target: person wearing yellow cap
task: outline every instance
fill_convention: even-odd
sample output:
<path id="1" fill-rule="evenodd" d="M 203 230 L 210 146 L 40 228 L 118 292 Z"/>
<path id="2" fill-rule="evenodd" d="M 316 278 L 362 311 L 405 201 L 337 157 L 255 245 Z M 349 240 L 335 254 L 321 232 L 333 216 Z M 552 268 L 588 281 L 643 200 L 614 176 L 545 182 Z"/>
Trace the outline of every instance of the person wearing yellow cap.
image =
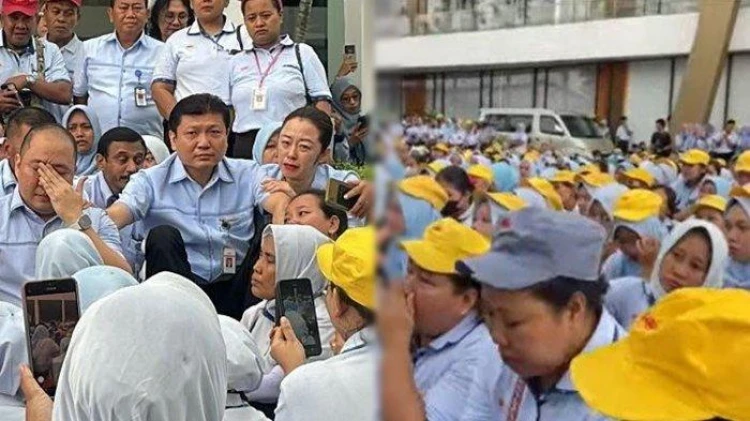
<path id="1" fill-rule="evenodd" d="M 437 143 L 432 149 L 431 155 L 433 160 L 442 160 L 447 158 L 451 151 L 449 146 L 444 143 Z"/>
<path id="2" fill-rule="evenodd" d="M 378 327 L 383 348 L 382 377 L 381 388 L 383 399 L 384 420 L 410 420 L 410 414 L 418 413 L 418 420 L 463 420 L 468 407 L 491 409 L 497 405 L 491 398 L 491 390 L 488 386 L 483 396 L 471 402 L 460 392 L 484 385 L 495 385 L 504 367 L 487 328 L 481 321 L 478 310 L 479 296 L 479 285 L 466 276 L 457 274 L 455 267 L 458 260 L 482 255 L 490 249 L 489 240 L 453 219 L 446 218 L 431 225 L 420 240 L 401 242 L 409 258 L 410 267 L 406 287 L 392 286 L 387 292 L 379 312 Z M 414 352 L 409 352 L 412 342 L 417 346 Z"/>
<path id="3" fill-rule="evenodd" d="M 304 364 L 304 349 L 287 319 L 282 317 L 280 326 L 274 329 L 271 353 L 282 368 L 285 377 L 281 385 L 279 399 L 274 419 L 282 421 L 317 419 L 338 421 L 351 420 L 375 421 L 379 419 L 377 413 L 377 385 L 376 372 L 378 364 L 376 333 L 374 327 L 375 314 L 376 264 L 375 231 L 372 227 L 350 228 L 334 243 L 325 244 L 319 247 L 316 254 L 317 266 L 329 283 L 325 289 L 324 300 L 334 329 L 344 340 L 340 353 L 326 360 Z"/>
<path id="4" fill-rule="evenodd" d="M 609 237 L 614 229 L 614 206 L 619 197 L 629 190 L 628 188 L 618 183 L 613 183 L 597 189 L 594 194 L 589 206 L 586 212 L 586 216 L 603 226 Z"/>
<path id="5" fill-rule="evenodd" d="M 546 208 L 557 211 L 563 210 L 563 204 L 560 196 L 550 182 L 545 179 L 537 177 L 533 177 L 523 181 L 518 189 L 516 189 L 516 194 L 526 201 L 532 207 Z M 542 199 L 540 203 L 539 197 Z"/>
<path id="6" fill-rule="evenodd" d="M 580 213 L 580 209 L 578 207 L 578 202 L 576 184 L 576 174 L 568 170 L 559 170 L 550 180 L 550 181 L 561 198 L 563 209 L 568 212 Z"/>
<path id="7" fill-rule="evenodd" d="M 486 165 L 476 164 L 471 166 L 467 169 L 467 173 L 476 193 L 486 193 L 493 190 L 494 176 L 492 169 Z"/>
<path id="8" fill-rule="evenodd" d="M 518 196 L 512 193 L 490 193 L 480 197 L 475 203 L 475 214 L 473 220 L 473 228 L 478 232 L 487 238 L 491 238 L 495 228 L 508 213 L 522 209 L 528 206 L 526 202 Z"/>
<path id="9" fill-rule="evenodd" d="M 725 283 L 727 287 L 750 289 L 750 183 L 742 187 L 735 187 L 732 192 L 725 216 L 725 228 L 730 251 L 730 260 L 725 273 Z"/>
<path id="10" fill-rule="evenodd" d="M 579 209 L 588 209 L 590 203 L 596 189 L 612 184 L 616 183 L 615 178 L 609 174 L 598 171 L 591 171 L 578 173 L 576 179 L 579 183 L 577 193 Z"/>
<path id="11" fill-rule="evenodd" d="M 628 188 L 635 189 L 639 188 L 648 189 L 652 188 L 656 184 L 656 180 L 649 172 L 644 169 L 640 168 L 633 168 L 628 170 L 623 173 L 625 184 Z"/>
<path id="12" fill-rule="evenodd" d="M 727 201 L 724 197 L 717 195 L 703 195 L 693 207 L 693 217 L 697 219 L 706 221 L 712 223 L 723 232 L 725 228 L 724 219 L 724 214 L 726 210 Z"/>
<path id="13" fill-rule="evenodd" d="M 733 167 L 733 172 L 734 178 L 737 184 L 741 186 L 745 185 L 750 183 L 750 150 L 746 150 L 738 156 Z M 749 138 L 750 137 L 750 133 L 748 133 Z"/>
<path id="14" fill-rule="evenodd" d="M 650 273 L 650 269 L 643 264 L 651 265 L 653 262 L 644 261 L 645 256 L 643 252 L 644 247 L 656 241 L 656 248 L 666 233 L 666 229 L 659 217 L 663 199 L 657 194 L 648 190 L 636 189 L 625 192 L 615 201 L 613 210 L 614 226 L 612 238 L 619 249 L 605 261 L 602 267 L 602 274 L 606 280 L 610 280 L 630 276 L 641 276 L 643 272 Z"/>
<path id="15" fill-rule="evenodd" d="M 613 419 L 637 421 L 670 420 L 695 421 L 718 420 L 750 420 L 750 401 L 747 397 L 747 383 L 750 378 L 750 366 L 747 362 L 747 351 L 750 347 L 750 292 L 735 290 L 712 290 L 700 288 L 687 288 L 668 295 L 649 311 L 638 318 L 627 337 L 615 344 L 579 356 L 571 363 L 571 379 L 583 399 L 590 407 Z"/>
<path id="16" fill-rule="evenodd" d="M 619 323 L 627 329 L 638 316 L 671 292 L 685 287 L 722 288 L 725 267 L 728 257 L 728 245 L 721 230 L 712 223 L 695 219 L 690 219 L 676 225 L 664 239 L 660 248 L 640 251 L 657 255 L 650 274 L 615 279 L 610 282 L 611 287 L 606 297 L 606 307 Z"/>
<path id="17" fill-rule="evenodd" d="M 707 173 L 707 169 L 710 159 L 709 154 L 701 150 L 695 149 L 687 151 L 680 156 L 681 167 L 680 174 L 678 178 L 671 187 L 675 192 L 677 199 L 677 207 L 679 212 L 675 219 L 684 220 L 689 214 L 689 208 L 698 200 L 700 185 Z"/>
<path id="18" fill-rule="evenodd" d="M 449 195 L 448 202 L 442 210 L 443 216 L 453 217 L 465 225 L 471 227 L 473 223 L 474 206 L 473 199 L 474 188 L 468 175 L 461 167 L 451 166 L 440 171 L 435 179 Z"/>

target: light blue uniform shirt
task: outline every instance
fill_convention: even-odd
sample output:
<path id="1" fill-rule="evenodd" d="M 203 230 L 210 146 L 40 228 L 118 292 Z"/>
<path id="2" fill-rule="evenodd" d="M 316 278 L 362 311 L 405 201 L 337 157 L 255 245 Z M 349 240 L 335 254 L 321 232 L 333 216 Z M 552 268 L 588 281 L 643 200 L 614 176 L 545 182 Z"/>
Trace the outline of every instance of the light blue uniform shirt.
<path id="1" fill-rule="evenodd" d="M 253 220 L 254 207 L 262 204 L 267 197 L 261 186 L 264 175 L 259 165 L 253 161 L 225 158 L 220 162 L 206 186 L 202 187 L 190 178 L 178 156 L 174 154 L 158 165 L 132 175 L 118 202 L 126 205 L 135 221 L 143 221 L 145 231 L 161 225 L 169 225 L 179 230 L 183 238 L 192 272 L 208 283 L 221 276 L 224 247 L 229 246 L 235 250 L 237 262 L 242 262 L 247 252 L 250 240 L 255 234 Z"/>
<path id="2" fill-rule="evenodd" d="M 154 135 L 158 137 L 163 135 L 162 119 L 151 96 L 151 82 L 155 65 L 165 44 L 144 34 L 128 50 L 122 47 L 115 34 L 111 33 L 84 42 L 84 53 L 80 68 L 76 71 L 73 92 L 75 97 L 84 97 L 88 95 L 88 105 L 96 110 L 103 133 L 114 127 L 123 126 L 130 128 L 142 135 Z M 136 107 L 135 91 L 138 86 L 146 90 L 147 107 Z"/>
<path id="3" fill-rule="evenodd" d="M 232 131 L 239 133 L 259 129 L 268 124 L 281 121 L 291 112 L 306 105 L 305 82 L 310 96 L 314 101 L 324 99 L 330 101 L 332 97 L 324 67 L 312 47 L 300 43 L 300 60 L 298 61 L 293 41 L 288 35 L 281 36 L 280 44 L 270 49 L 256 49 L 252 44 L 244 45 L 245 50 L 232 57 L 229 78 L 230 104 L 234 107 L 236 115 Z M 267 97 L 267 106 L 265 110 L 253 110 L 253 93 L 259 86 L 261 78 L 277 54 L 278 58 L 263 82 Z M 302 62 L 302 71 L 298 65 Z M 257 53 L 258 63 L 255 59 Z"/>
<path id="4" fill-rule="evenodd" d="M 68 75 L 71 84 L 74 80 L 75 71 L 80 67 L 83 56 L 83 42 L 74 34 L 73 38 L 64 46 L 60 49 Z M 49 108 L 45 107 L 50 111 L 59 123 L 61 123 L 63 117 L 71 105 L 54 104 L 50 103 Z"/>
<path id="5" fill-rule="evenodd" d="M 582 399 L 571 380 L 569 370 L 564 374 L 555 387 L 540 396 L 536 396 L 522 379 L 510 369 L 504 369 L 493 393 L 492 401 L 498 406 L 492 413 L 476 411 L 465 416 L 461 420 L 468 421 L 512 420 L 523 421 L 598 421 L 610 419 L 589 408 Z M 605 309 L 594 332 L 582 351 L 583 354 L 608 345 L 626 336 L 626 332 Z M 465 398 L 470 401 L 481 396 L 481 391 L 472 390 Z M 512 408 L 518 406 L 516 417 L 513 417 Z"/>
<path id="6" fill-rule="evenodd" d="M 619 250 L 618 250 L 607 258 L 602 266 L 601 274 L 608 281 L 615 279 L 627 277 L 641 277 L 642 267 L 638 262 L 631 259 Z"/>
<path id="7" fill-rule="evenodd" d="M 0 197 L 12 194 L 14 190 L 17 183 L 15 176 L 13 173 L 9 163 L 9 159 L 3 159 L 0 163 Z"/>
<path id="8" fill-rule="evenodd" d="M 656 299 L 647 283 L 647 281 L 639 277 L 625 277 L 610 281 L 610 288 L 605 298 L 605 306 L 619 324 L 628 330 L 637 317 L 655 304 Z"/>
<path id="9" fill-rule="evenodd" d="M 215 36 L 208 35 L 202 29 L 197 19 L 191 26 L 174 33 L 167 40 L 153 74 L 153 82 L 165 82 L 175 87 L 174 94 L 176 101 L 193 94 L 204 93 L 212 93 L 222 99 L 225 103 L 229 103 L 229 69 L 231 54 L 240 49 L 235 26 L 231 21 L 225 18 L 225 23 L 221 32 Z"/>
<path id="10" fill-rule="evenodd" d="M 676 181 L 671 186 L 676 195 L 676 202 L 678 210 L 684 210 L 696 203 L 699 198 L 700 185 L 703 183 L 703 179 L 694 186 L 695 187 L 689 188 L 685 183 L 684 179 L 681 174 Z"/>
<path id="11" fill-rule="evenodd" d="M 427 346 L 418 350 L 414 356 L 414 375 L 417 388 L 420 392 L 425 404 L 426 417 L 431 421 L 451 421 L 461 419 L 469 407 L 484 407 L 484 411 L 495 407 L 491 401 L 492 389 L 489 385 L 493 385 L 499 380 L 503 365 L 499 352 L 486 327 L 481 321 L 476 312 L 472 311 L 452 329 L 434 340 Z M 484 395 L 478 393 L 470 403 L 466 398 L 466 392 L 485 384 Z"/>
<path id="12" fill-rule="evenodd" d="M 63 227 L 63 221 L 57 216 L 47 221 L 42 220 L 35 212 L 26 206 L 22 200 L 18 188 L 10 195 L 0 198 L 0 301 L 5 301 L 21 306 L 21 295 L 22 285 L 28 280 L 33 280 L 35 276 L 35 260 L 38 243 L 47 235 Z M 102 209 L 90 208 L 84 212 L 91 218 L 92 227 L 109 247 L 122 254 L 119 234 L 115 225 Z"/>
<path id="13" fill-rule="evenodd" d="M 145 258 L 141 248 L 145 235 L 142 222 L 136 222 L 120 230 L 120 235 L 123 252 L 125 257 L 132 268 L 134 273 L 138 274 Z M 95 207 L 106 210 L 108 201 L 114 196 L 106 181 L 103 173 L 99 171 L 96 175 L 88 177 L 84 185 L 83 191 L 88 199 Z"/>

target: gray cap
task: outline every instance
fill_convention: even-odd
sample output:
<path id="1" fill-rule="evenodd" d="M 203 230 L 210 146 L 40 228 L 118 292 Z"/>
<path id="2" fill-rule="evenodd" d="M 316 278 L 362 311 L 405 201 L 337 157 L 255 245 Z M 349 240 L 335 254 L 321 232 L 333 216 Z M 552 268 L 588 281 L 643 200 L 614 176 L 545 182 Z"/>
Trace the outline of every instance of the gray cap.
<path id="1" fill-rule="evenodd" d="M 581 280 L 598 281 L 600 272 L 599 268 L 606 236 L 605 230 L 598 224 L 580 215 L 535 208 L 527 208 L 520 211 L 510 213 L 506 219 L 500 222 L 494 234 L 491 250 L 487 254 L 458 262 L 456 268 L 461 273 L 470 275 L 480 283 L 500 289 L 519 290 L 561 276 Z"/>

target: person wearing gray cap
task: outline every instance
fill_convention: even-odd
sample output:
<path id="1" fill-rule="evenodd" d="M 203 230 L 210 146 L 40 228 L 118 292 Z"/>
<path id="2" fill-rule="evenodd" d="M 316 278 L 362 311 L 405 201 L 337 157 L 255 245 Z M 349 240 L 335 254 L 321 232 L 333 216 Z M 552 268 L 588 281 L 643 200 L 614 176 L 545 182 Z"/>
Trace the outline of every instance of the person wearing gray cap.
<path id="1" fill-rule="evenodd" d="M 498 225 L 490 251 L 481 256 L 457 262 L 457 271 L 470 276 L 482 285 L 481 297 L 485 320 L 505 364 L 512 370 L 505 370 L 494 390 L 493 401 L 499 403 L 495 413 L 489 414 L 478 408 L 463 419 L 476 420 L 505 419 L 510 420 L 607 420 L 586 406 L 571 381 L 568 366 L 575 356 L 612 343 L 625 336 L 625 331 L 602 306 L 608 284 L 599 276 L 599 265 L 606 237 L 603 227 L 581 216 L 535 208 L 528 208 L 511 214 Z M 483 387 L 476 387 L 466 395 L 469 403 L 482 393 Z"/>

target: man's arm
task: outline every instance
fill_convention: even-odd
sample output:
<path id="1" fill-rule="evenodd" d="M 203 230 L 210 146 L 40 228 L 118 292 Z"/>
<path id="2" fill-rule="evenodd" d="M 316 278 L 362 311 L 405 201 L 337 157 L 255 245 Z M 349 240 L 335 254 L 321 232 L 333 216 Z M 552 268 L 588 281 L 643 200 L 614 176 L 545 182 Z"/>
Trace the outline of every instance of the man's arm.
<path id="1" fill-rule="evenodd" d="M 289 196 L 285 193 L 280 192 L 274 193 L 268 196 L 261 206 L 272 215 L 272 224 L 284 224 L 286 208 L 290 200 Z"/>
<path id="2" fill-rule="evenodd" d="M 117 228 L 117 229 L 121 229 L 127 226 L 132 224 L 134 220 L 133 216 L 129 209 L 125 204 L 120 202 L 116 202 L 107 209 L 106 212 L 109 217 L 113 222 Z"/>
<path id="3" fill-rule="evenodd" d="M 39 79 L 29 86 L 29 89 L 40 97 L 47 100 L 58 104 L 69 105 L 72 100 L 72 84 L 68 81 L 63 80 L 54 82 L 49 82 Z"/>
<path id="4" fill-rule="evenodd" d="M 132 274 L 132 269 L 125 258 L 119 253 L 111 248 L 108 244 L 104 242 L 96 231 L 90 227 L 91 228 L 81 231 L 91 239 L 96 249 L 102 258 L 105 265 L 117 267 L 126 271 L 127 272 Z"/>
<path id="5" fill-rule="evenodd" d="M 176 104 L 176 100 L 174 95 L 175 85 L 161 80 L 159 81 L 154 81 L 151 86 L 152 96 L 159 112 L 164 119 L 168 119 L 172 110 Z"/>

